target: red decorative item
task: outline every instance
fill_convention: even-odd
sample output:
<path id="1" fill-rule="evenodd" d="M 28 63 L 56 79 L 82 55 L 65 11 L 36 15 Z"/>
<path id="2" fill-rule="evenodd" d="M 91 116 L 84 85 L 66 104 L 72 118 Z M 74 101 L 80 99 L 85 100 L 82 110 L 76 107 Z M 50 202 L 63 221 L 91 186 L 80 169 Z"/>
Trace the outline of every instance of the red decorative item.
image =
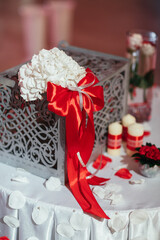
<path id="1" fill-rule="evenodd" d="M 108 162 L 112 162 L 112 159 L 108 157 L 103 155 L 99 155 L 98 157 L 94 162 L 92 166 L 96 169 L 102 169 L 106 166 Z"/>
<path id="2" fill-rule="evenodd" d="M 107 147 L 111 149 L 117 149 L 121 148 L 122 136 L 122 134 L 116 135 L 108 134 L 108 143 Z"/>
<path id="3" fill-rule="evenodd" d="M 133 176 L 132 175 L 129 171 L 128 169 L 124 168 L 120 169 L 114 174 L 117 176 L 121 178 L 128 179 L 129 179 Z"/>
<path id="4" fill-rule="evenodd" d="M 144 131 L 144 137 L 150 136 L 151 132 L 149 131 Z"/>
<path id="5" fill-rule="evenodd" d="M 140 147 L 143 143 L 143 135 L 141 136 L 131 136 L 129 133 L 127 136 L 127 148 L 131 150 L 131 151 L 135 151 L 136 148 Z"/>
<path id="6" fill-rule="evenodd" d="M 156 166 L 154 165 L 160 166 L 160 148 L 157 148 L 154 144 L 148 143 L 145 144 L 147 145 L 142 145 L 141 147 L 136 149 L 137 150 L 137 154 L 136 152 L 132 157 L 135 157 L 136 161 L 139 161 L 143 166 L 143 164 L 147 164 L 151 167 Z"/>
<path id="7" fill-rule="evenodd" d="M 122 140 L 125 141 L 127 141 L 127 135 L 128 127 L 123 126 Z"/>
<path id="8" fill-rule="evenodd" d="M 84 211 L 97 216 L 103 218 L 110 219 L 109 218 L 102 209 L 99 205 L 94 197 L 90 188 L 86 177 L 87 177 L 88 172 L 86 168 L 86 165 L 89 159 L 93 149 L 95 137 L 94 123 L 93 116 L 93 111 L 98 111 L 102 109 L 104 105 L 103 88 L 100 86 L 95 86 L 99 81 L 91 71 L 90 69 L 86 69 L 87 74 L 78 84 L 77 89 L 73 90 L 56 85 L 52 83 L 48 82 L 47 91 L 47 98 L 49 102 L 48 107 L 49 110 L 61 116 L 66 117 L 66 134 L 67 156 L 67 167 L 68 179 L 70 187 L 74 196 Z M 81 99 L 83 99 L 82 106 L 81 105 Z"/>
<path id="9" fill-rule="evenodd" d="M 87 180 L 88 184 L 93 185 L 101 185 L 101 186 L 105 184 L 107 183 L 105 182 L 110 180 L 110 178 L 108 178 L 108 179 L 95 176 L 94 176 L 90 178 L 87 178 Z M 91 176 L 90 172 L 89 174 L 88 172 L 87 177 Z"/>
<path id="10" fill-rule="evenodd" d="M 0 240 L 8 240 L 10 239 L 5 236 L 2 237 L 0 237 Z"/>

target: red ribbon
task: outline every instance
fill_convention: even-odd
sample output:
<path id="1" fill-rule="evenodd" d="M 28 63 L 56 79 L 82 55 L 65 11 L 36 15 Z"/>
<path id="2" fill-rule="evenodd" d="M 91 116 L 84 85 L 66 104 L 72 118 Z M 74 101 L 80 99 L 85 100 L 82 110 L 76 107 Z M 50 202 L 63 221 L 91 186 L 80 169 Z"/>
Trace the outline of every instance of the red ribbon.
<path id="1" fill-rule="evenodd" d="M 143 143 L 143 135 L 141 136 L 133 136 L 129 134 L 127 134 L 127 148 L 131 150 L 131 151 L 135 151 L 136 148 L 140 147 Z"/>
<path id="2" fill-rule="evenodd" d="M 86 69 L 87 74 L 78 84 L 80 91 L 75 91 L 55 85 L 55 84 L 48 82 L 47 89 L 47 99 L 49 102 L 48 109 L 56 114 L 61 116 L 66 117 L 66 134 L 67 156 L 67 167 L 68 179 L 70 187 L 74 196 L 84 211 L 103 218 L 109 219 L 105 212 L 101 208 L 94 197 L 90 188 L 88 184 L 91 181 L 86 178 L 89 174 L 86 168 L 86 165 L 89 159 L 93 149 L 95 137 L 93 114 L 93 111 L 98 111 L 102 109 L 104 105 L 103 90 L 102 86 L 95 86 L 99 81 L 91 71 L 90 69 Z M 81 110 L 80 93 L 83 100 L 83 107 Z M 80 158 L 82 161 L 80 164 Z M 95 179 L 94 177 L 93 183 Z"/>
<path id="3" fill-rule="evenodd" d="M 107 147 L 111 149 L 119 149 L 121 147 L 122 135 L 123 134 L 116 135 L 108 134 L 108 143 Z"/>

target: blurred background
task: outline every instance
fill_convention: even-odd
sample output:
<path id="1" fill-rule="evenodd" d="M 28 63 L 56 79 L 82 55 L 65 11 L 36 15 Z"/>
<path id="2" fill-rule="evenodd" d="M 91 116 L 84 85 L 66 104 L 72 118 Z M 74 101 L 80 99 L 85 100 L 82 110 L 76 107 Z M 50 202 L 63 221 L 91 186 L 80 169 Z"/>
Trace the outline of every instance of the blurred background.
<path id="1" fill-rule="evenodd" d="M 160 0 L 74 0 L 4 0 L 0 0 L 0 71 L 4 70 L 26 61 L 31 58 L 34 53 L 38 53 L 40 49 L 44 48 L 49 49 L 56 46 L 60 40 L 65 40 L 69 42 L 69 44 L 120 56 L 125 56 L 126 40 L 126 31 L 133 29 L 141 29 L 155 31 L 160 39 Z M 160 49 L 158 45 L 156 77 L 156 82 L 159 83 L 160 77 Z"/>

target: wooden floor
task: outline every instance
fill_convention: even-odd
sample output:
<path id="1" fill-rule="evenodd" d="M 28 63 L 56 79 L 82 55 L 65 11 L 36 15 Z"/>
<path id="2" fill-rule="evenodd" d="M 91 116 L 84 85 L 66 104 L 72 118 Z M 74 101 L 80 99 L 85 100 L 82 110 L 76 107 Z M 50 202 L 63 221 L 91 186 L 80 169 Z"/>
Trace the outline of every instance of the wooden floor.
<path id="1" fill-rule="evenodd" d="M 76 5 L 73 24 L 73 30 L 70 44 L 85 48 L 91 49 L 125 57 L 125 35 L 127 30 L 132 29 L 144 29 L 154 31 L 160 36 L 160 1 L 158 0 L 106 0 L 75 0 Z M 7 0 L 3 1 L 1 0 L 0 3 L 0 71 L 4 70 L 20 63 L 26 61 L 26 55 L 23 38 L 23 28 L 21 19 L 19 12 L 19 8 L 21 4 L 21 0 Z M 156 79 L 157 83 L 160 82 L 160 49 L 158 46 L 157 70 Z"/>

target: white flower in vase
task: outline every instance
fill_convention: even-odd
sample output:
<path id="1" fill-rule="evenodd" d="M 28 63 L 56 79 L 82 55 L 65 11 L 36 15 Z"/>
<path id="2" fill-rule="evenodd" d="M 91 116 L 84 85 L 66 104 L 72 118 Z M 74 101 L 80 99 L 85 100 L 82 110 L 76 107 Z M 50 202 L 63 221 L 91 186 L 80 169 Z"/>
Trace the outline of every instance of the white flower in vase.
<path id="1" fill-rule="evenodd" d="M 156 47 L 150 43 L 143 43 L 142 47 L 140 49 L 139 63 L 138 70 L 138 74 L 141 76 L 143 76 L 149 72 L 154 70 L 155 69 L 156 57 Z"/>
<path id="2" fill-rule="evenodd" d="M 137 50 L 141 47 L 143 42 L 143 38 L 141 34 L 135 33 L 132 34 L 132 35 L 128 37 L 128 50 L 132 51 L 136 51 Z"/>
<path id="3" fill-rule="evenodd" d="M 154 46 L 150 43 L 144 43 L 141 48 L 141 52 L 145 55 L 150 56 L 154 54 L 155 52 L 155 46 Z"/>

